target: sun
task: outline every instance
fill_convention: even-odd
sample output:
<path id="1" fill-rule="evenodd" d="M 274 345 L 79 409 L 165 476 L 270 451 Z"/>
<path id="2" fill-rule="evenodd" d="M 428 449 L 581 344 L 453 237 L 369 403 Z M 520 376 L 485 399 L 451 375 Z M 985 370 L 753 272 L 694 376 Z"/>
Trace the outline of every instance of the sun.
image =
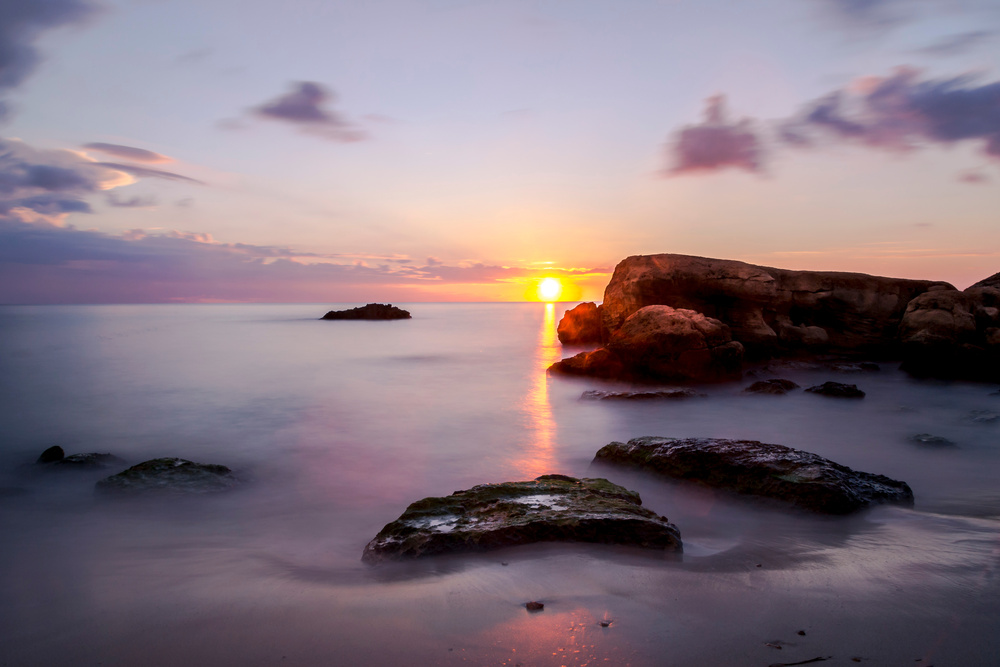
<path id="1" fill-rule="evenodd" d="M 537 292 L 539 300 L 549 302 L 557 301 L 562 292 L 562 283 L 556 278 L 548 277 L 541 280 L 538 285 Z"/>

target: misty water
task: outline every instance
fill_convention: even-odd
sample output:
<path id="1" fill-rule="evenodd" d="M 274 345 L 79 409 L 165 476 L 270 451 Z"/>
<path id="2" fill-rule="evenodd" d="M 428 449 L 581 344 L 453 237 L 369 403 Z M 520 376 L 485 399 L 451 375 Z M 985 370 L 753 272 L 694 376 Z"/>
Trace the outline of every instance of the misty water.
<path id="1" fill-rule="evenodd" d="M 763 665 L 831 656 L 826 664 L 997 665 L 1000 600 L 1000 417 L 1000 398 L 994 385 L 911 379 L 885 361 L 878 372 L 853 373 L 792 367 L 776 373 L 805 387 L 829 380 L 854 383 L 868 393 L 864 400 L 831 399 L 798 391 L 782 397 L 741 394 L 752 380 L 697 388 L 706 396 L 678 402 L 581 401 L 585 390 L 625 388 L 597 381 L 546 376 L 547 365 L 567 354 L 554 335 L 563 304 L 410 304 L 413 320 L 382 322 L 318 321 L 328 304 L 6 307 L 0 313 L 0 665 L 270 665 L 405 664 L 418 665 Z M 359 560 L 365 544 L 412 501 L 484 483 L 528 479 L 547 473 L 606 477 L 642 493 L 643 503 L 680 527 L 684 555 L 596 545 L 539 545 L 371 567 Z M 791 512 L 616 469 L 591 467 L 592 455 L 606 443 L 644 435 L 744 438 L 788 445 L 910 483 L 916 497 L 914 508 L 882 507 L 851 517 L 829 518 Z M 51 444 L 71 453 L 110 452 L 132 464 L 164 455 L 227 465 L 245 482 L 236 491 L 195 497 L 109 497 L 95 493 L 94 482 L 113 471 L 44 470 L 32 462 Z M 911 440 L 922 432 L 949 439 L 954 446 L 934 447 Z M 545 611 L 529 615 L 523 604 L 543 600 Z"/>

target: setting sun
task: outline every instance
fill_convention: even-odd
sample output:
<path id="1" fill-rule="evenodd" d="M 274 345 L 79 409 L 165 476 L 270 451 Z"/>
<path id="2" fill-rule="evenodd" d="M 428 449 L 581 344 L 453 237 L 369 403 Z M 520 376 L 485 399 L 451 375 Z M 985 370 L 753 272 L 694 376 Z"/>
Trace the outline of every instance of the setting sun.
<path id="1" fill-rule="evenodd" d="M 557 278 L 548 277 L 540 281 L 537 291 L 539 299 L 543 301 L 556 301 L 562 293 L 562 284 Z"/>

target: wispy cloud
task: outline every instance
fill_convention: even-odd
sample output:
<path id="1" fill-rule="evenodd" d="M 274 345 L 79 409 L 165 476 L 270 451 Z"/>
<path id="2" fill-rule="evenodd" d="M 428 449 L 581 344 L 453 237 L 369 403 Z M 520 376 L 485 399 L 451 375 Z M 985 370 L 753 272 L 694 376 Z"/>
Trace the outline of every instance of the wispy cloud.
<path id="1" fill-rule="evenodd" d="M 668 159 L 671 163 L 666 173 L 672 175 L 713 172 L 731 167 L 756 172 L 762 171 L 762 149 L 760 141 L 753 130 L 749 120 L 743 119 L 737 122 L 729 122 L 726 116 L 725 99 L 721 94 L 706 99 L 705 120 L 700 124 L 688 125 L 678 130 L 667 148 Z"/>
<path id="2" fill-rule="evenodd" d="M 204 182 L 196 179 L 172 172 L 123 163 L 109 162 L 94 162 L 93 165 L 96 166 L 109 168 L 139 177 L 147 177 L 187 182 L 202 185 L 206 184 Z"/>
<path id="3" fill-rule="evenodd" d="M 330 140 L 347 143 L 366 140 L 368 136 L 366 132 L 347 120 L 339 113 L 328 107 L 337 99 L 334 93 L 317 82 L 306 82 L 293 83 L 291 91 L 253 108 L 252 113 L 261 118 L 289 123 L 308 133 L 317 135 Z"/>
<path id="4" fill-rule="evenodd" d="M 175 161 L 171 157 L 158 153 L 144 149 L 116 144 L 97 142 L 93 142 L 84 145 L 83 147 L 89 149 L 98 151 L 116 157 L 133 161 L 147 163 L 167 163 Z"/>
<path id="5" fill-rule="evenodd" d="M 120 198 L 114 192 L 109 192 L 106 198 L 107 203 L 112 207 L 125 208 L 149 208 L 154 206 L 158 203 L 157 198 L 151 195 L 147 196 L 136 195 L 129 198 Z"/>
<path id="6" fill-rule="evenodd" d="M 996 38 L 997 32 L 993 30 L 975 30 L 961 33 L 944 38 L 928 46 L 914 50 L 914 53 L 938 57 L 946 57 L 964 54 L 969 51 Z"/>

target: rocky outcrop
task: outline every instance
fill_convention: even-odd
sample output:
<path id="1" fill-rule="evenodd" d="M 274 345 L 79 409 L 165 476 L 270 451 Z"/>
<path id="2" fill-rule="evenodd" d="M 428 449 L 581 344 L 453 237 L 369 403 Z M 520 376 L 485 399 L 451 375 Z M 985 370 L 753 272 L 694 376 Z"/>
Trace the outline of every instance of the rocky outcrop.
<path id="1" fill-rule="evenodd" d="M 609 375 L 611 365 L 576 362 L 571 372 L 583 374 L 596 369 L 599 377 L 677 379 L 686 374 L 693 379 L 718 379 L 719 373 L 677 372 L 677 362 L 657 365 L 656 343 L 649 350 L 638 344 L 624 349 L 614 344 L 633 316 L 652 306 L 670 307 L 675 312 L 692 312 L 724 326 L 747 360 L 834 355 L 855 359 L 864 356 L 903 360 L 903 368 L 915 374 L 1000 380 L 1000 273 L 986 279 L 961 292 L 941 281 L 900 279 L 845 272 L 796 271 L 748 264 L 743 262 L 670 254 L 629 257 L 617 265 L 600 307 L 602 341 L 622 365 L 624 376 Z M 727 362 L 736 365 L 735 354 L 730 350 Z"/>
<path id="2" fill-rule="evenodd" d="M 55 445 L 45 449 L 36 461 L 39 464 L 44 464 L 56 462 L 62 460 L 65 456 L 64 450 L 61 446 Z"/>
<path id="3" fill-rule="evenodd" d="M 691 482 L 740 494 L 773 500 L 801 509 L 829 514 L 847 514 L 879 503 L 913 504 L 913 493 L 907 484 L 881 475 L 857 471 L 814 454 L 780 445 L 741 440 L 689 438 L 644 437 L 632 439 L 628 443 L 612 442 L 597 452 L 594 462 L 640 468 L 672 479 Z"/>
<path id="4" fill-rule="evenodd" d="M 340 311 L 329 311 L 320 319 L 327 320 L 384 320 L 411 319 L 411 314 L 407 311 L 388 304 L 370 303 L 364 306 Z"/>
<path id="5" fill-rule="evenodd" d="M 989 286 L 999 279 L 993 276 L 963 291 L 951 289 L 934 289 L 918 296 L 908 304 L 899 328 L 899 338 L 902 349 L 903 368 L 916 375 L 981 379 L 995 379 L 1000 377 L 1000 288 Z"/>
<path id="6" fill-rule="evenodd" d="M 768 379 L 755 382 L 743 390 L 746 393 L 766 394 L 775 395 L 783 395 L 794 389 L 800 388 L 798 384 L 789 380 L 783 379 Z"/>
<path id="7" fill-rule="evenodd" d="M 934 285 L 951 286 L 940 282 L 889 278 L 857 273 L 798 271 L 759 266 L 737 261 L 668 254 L 630 257 L 619 263 L 605 292 L 603 307 L 604 325 L 611 332 L 615 332 L 631 314 L 648 305 L 660 304 L 693 310 L 726 323 L 732 330 L 733 338 L 745 346 L 750 357 L 772 356 L 775 352 L 812 351 L 878 352 L 895 340 L 896 332 L 908 302 Z"/>
<path id="8" fill-rule="evenodd" d="M 549 367 L 549 371 L 562 374 L 594 377 L 606 379 L 629 379 L 631 375 L 622 362 L 616 355 L 605 348 L 600 348 L 593 351 L 579 353 L 573 356 L 556 362 Z"/>
<path id="9" fill-rule="evenodd" d="M 611 335 L 607 346 L 633 374 L 651 379 L 673 381 L 714 381 L 739 378 L 742 371 L 743 345 L 732 340 L 729 327 L 717 320 L 691 310 L 673 308 L 669 306 L 654 305 L 644 307 L 631 314 Z"/>
<path id="10" fill-rule="evenodd" d="M 162 492 L 173 493 L 196 494 L 216 492 L 230 489 L 238 484 L 238 480 L 229 468 L 215 464 L 201 464 L 178 458 L 158 458 L 138 464 L 118 474 L 108 477 L 97 482 L 97 488 L 101 491 L 131 493 Z"/>
<path id="11" fill-rule="evenodd" d="M 682 550 L 679 530 L 664 517 L 642 507 L 639 494 L 601 479 L 578 479 L 561 475 L 544 475 L 532 481 L 480 485 L 445 497 L 426 498 L 411 504 L 398 519 L 386 525 L 364 549 L 362 560 L 370 563 L 421 557 L 454 552 L 481 551 L 535 542 L 583 542 L 628 545 L 674 551 Z"/>
<path id="12" fill-rule="evenodd" d="M 557 335 L 560 342 L 565 345 L 584 345 L 602 342 L 602 308 L 592 302 L 584 302 L 565 312 L 557 327 Z"/>

